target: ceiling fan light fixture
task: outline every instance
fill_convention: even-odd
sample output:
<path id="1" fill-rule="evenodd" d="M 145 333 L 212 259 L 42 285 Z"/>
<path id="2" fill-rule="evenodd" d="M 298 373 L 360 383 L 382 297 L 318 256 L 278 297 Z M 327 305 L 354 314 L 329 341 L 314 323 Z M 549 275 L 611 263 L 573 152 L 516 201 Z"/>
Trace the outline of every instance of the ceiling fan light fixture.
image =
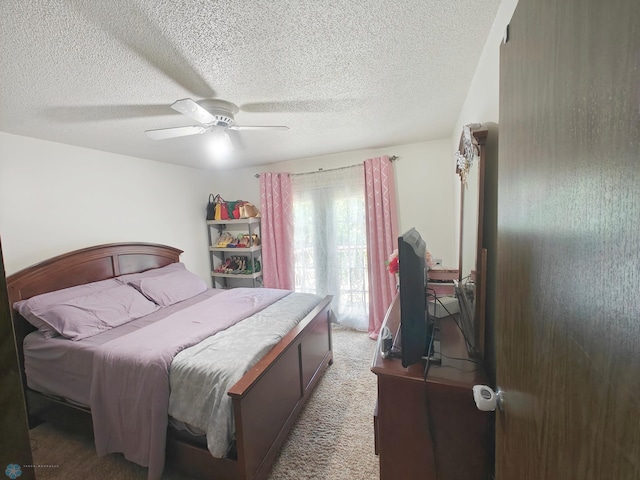
<path id="1" fill-rule="evenodd" d="M 195 101 L 189 98 L 185 98 L 172 103 L 171 108 L 195 121 L 201 125 L 159 129 L 146 131 L 147 136 L 155 140 L 159 140 L 183 136 L 200 134 L 211 132 L 215 135 L 217 130 L 221 130 L 227 138 L 211 141 L 220 145 L 215 150 L 232 150 L 231 142 L 225 130 L 288 130 L 288 126 L 239 126 L 235 124 L 234 114 L 238 112 L 238 107 L 230 102 L 218 99 L 206 99 Z"/>
<path id="2" fill-rule="evenodd" d="M 224 127 L 212 127 L 211 133 L 208 140 L 208 147 L 210 151 L 216 158 L 221 157 L 228 157 L 231 153 L 233 149 L 233 145 L 229 136 Z"/>

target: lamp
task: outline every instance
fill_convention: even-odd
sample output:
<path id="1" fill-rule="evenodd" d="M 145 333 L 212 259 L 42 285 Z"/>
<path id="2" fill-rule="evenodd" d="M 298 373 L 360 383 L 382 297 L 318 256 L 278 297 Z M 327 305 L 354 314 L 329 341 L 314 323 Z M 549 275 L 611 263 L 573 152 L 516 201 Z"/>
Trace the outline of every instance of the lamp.
<path id="1" fill-rule="evenodd" d="M 472 133 L 472 129 L 479 128 L 482 124 L 476 123 L 464 125 L 461 143 L 463 151 L 458 150 L 454 155 L 456 160 L 457 172 L 460 176 L 464 186 L 467 187 L 467 179 L 468 173 L 479 153 L 478 147 L 473 138 Z"/>
<path id="2" fill-rule="evenodd" d="M 233 148 L 233 145 L 225 127 L 212 126 L 209 141 L 209 150 L 217 157 L 227 157 L 231 152 Z"/>

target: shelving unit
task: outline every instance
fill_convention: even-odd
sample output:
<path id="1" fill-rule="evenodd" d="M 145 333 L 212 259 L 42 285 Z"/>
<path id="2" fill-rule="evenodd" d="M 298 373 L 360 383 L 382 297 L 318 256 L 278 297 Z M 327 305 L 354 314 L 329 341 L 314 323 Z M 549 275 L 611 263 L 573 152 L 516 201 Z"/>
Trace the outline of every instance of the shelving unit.
<path id="1" fill-rule="evenodd" d="M 248 218 L 246 219 L 222 220 L 213 220 L 207 221 L 211 267 L 211 274 L 214 288 L 230 288 L 235 285 L 230 284 L 229 279 L 238 280 L 238 285 L 246 286 L 243 281 L 250 281 L 252 287 L 258 287 L 262 285 L 261 245 L 253 245 L 253 234 L 261 238 L 260 225 L 260 218 Z M 249 273 L 233 273 L 215 272 L 216 269 L 232 256 L 246 256 L 250 266 L 260 265 L 260 271 Z M 231 247 L 216 247 L 217 240 L 227 230 L 234 238 L 239 234 L 249 234 L 249 248 Z"/>

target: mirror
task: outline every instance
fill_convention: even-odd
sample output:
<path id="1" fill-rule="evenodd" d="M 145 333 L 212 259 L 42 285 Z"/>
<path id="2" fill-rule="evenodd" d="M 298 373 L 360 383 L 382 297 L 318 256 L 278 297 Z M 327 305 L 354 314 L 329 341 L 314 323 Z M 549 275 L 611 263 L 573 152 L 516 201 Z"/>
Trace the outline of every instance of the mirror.
<path id="1" fill-rule="evenodd" d="M 477 249 L 479 200 L 479 167 L 476 160 L 476 164 L 471 167 L 467 175 L 466 186 L 461 184 L 461 237 L 460 281 L 464 282 L 468 281 L 475 282 Z"/>
<path id="2" fill-rule="evenodd" d="M 486 252 L 483 248 L 482 236 L 483 226 L 484 147 L 488 131 L 479 124 L 464 125 L 458 152 L 456 152 L 456 171 L 460 177 L 461 184 L 460 211 L 459 268 L 459 280 L 461 289 L 459 293 L 460 313 L 463 329 L 469 333 L 470 350 L 482 357 L 484 352 L 484 313 L 486 266 Z"/>

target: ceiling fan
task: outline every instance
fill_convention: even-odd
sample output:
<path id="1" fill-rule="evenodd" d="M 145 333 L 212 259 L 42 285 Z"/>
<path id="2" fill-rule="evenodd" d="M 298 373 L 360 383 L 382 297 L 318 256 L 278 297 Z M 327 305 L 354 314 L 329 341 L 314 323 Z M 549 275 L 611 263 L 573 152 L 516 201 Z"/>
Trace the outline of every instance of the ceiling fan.
<path id="1" fill-rule="evenodd" d="M 176 101 L 170 107 L 199 123 L 199 125 L 158 129 L 144 131 L 150 139 L 159 140 L 184 136 L 200 134 L 211 132 L 231 130 L 289 130 L 288 126 L 240 126 L 235 124 L 234 115 L 240 109 L 234 104 L 225 100 L 215 99 L 206 99 L 195 101 L 189 98 Z"/>

